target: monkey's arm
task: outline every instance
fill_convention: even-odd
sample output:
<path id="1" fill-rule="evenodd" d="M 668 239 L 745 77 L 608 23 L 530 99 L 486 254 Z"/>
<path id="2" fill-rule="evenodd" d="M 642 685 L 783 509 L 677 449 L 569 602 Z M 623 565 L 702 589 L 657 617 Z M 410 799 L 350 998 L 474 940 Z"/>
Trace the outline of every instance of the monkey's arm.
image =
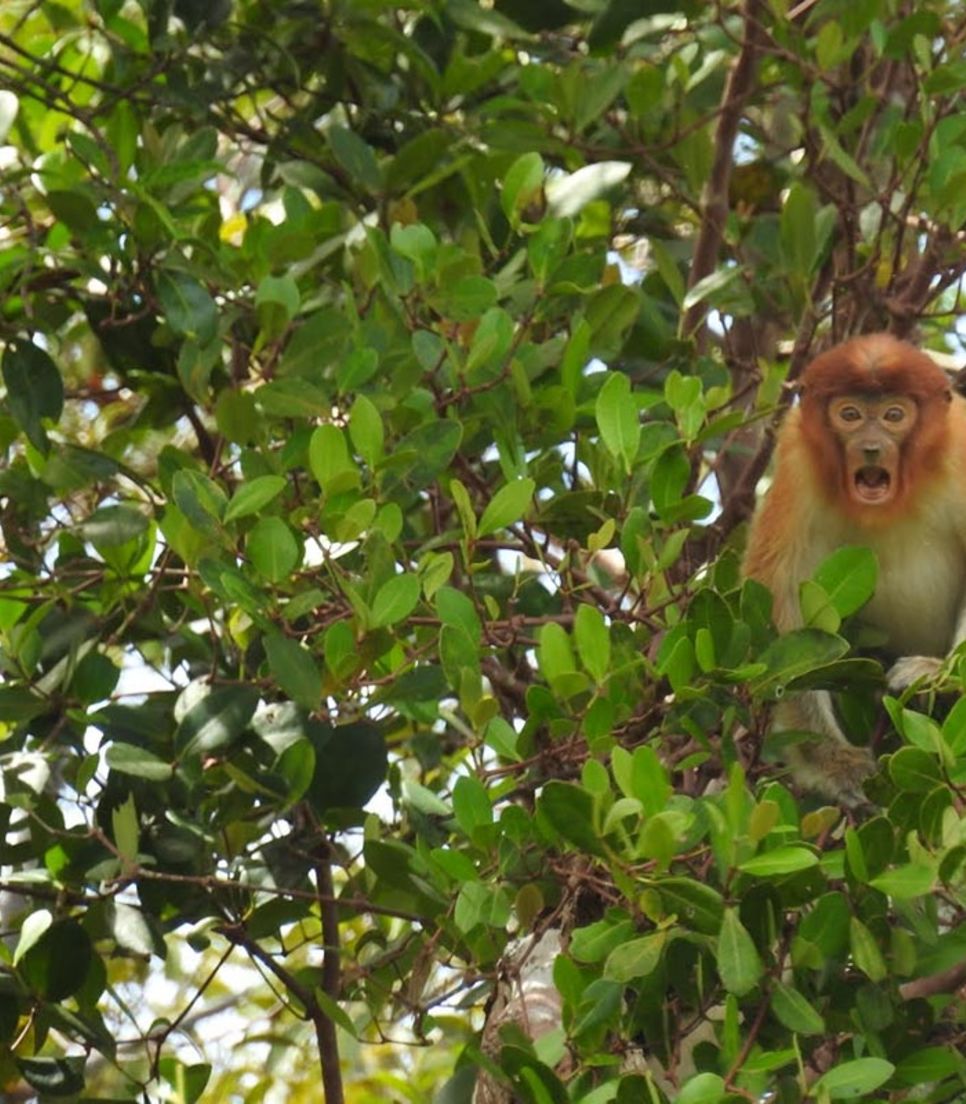
<path id="1" fill-rule="evenodd" d="M 799 587 L 802 580 L 808 578 L 823 556 L 811 543 L 809 510 L 815 508 L 815 489 L 802 485 L 803 459 L 794 455 L 798 410 L 788 415 L 791 426 L 784 436 L 773 485 L 754 519 L 743 564 L 743 574 L 764 584 L 773 595 L 773 620 L 782 633 L 801 627 Z M 861 785 L 875 770 L 875 760 L 868 750 L 849 743 L 838 723 L 829 692 L 816 690 L 791 695 L 776 706 L 772 732 L 814 732 L 816 739 L 792 744 L 782 753 L 796 780 L 804 787 L 852 806 L 866 802 Z"/>

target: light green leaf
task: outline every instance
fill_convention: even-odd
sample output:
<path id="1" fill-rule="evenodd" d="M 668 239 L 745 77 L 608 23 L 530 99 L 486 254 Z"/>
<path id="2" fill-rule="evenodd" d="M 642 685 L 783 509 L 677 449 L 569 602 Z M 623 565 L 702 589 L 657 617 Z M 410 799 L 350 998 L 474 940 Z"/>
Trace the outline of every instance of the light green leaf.
<path id="1" fill-rule="evenodd" d="M 535 488 L 535 482 L 529 478 L 523 478 L 507 484 L 498 491 L 487 505 L 480 519 L 478 531 L 481 536 L 507 527 L 521 518 L 530 504 Z"/>
<path id="2" fill-rule="evenodd" d="M 750 935 L 741 922 L 735 909 L 727 908 L 724 912 L 718 943 L 717 960 L 721 979 L 727 991 L 740 997 L 749 992 L 763 975 L 763 966 L 758 952 Z"/>
<path id="3" fill-rule="evenodd" d="M 883 893 L 897 900 L 905 900 L 927 895 L 932 892 L 937 876 L 936 870 L 924 863 L 908 863 L 894 868 L 872 879 L 869 884 Z"/>
<path id="4" fill-rule="evenodd" d="M 612 950 L 606 960 L 603 972 L 604 977 L 626 983 L 649 976 L 657 968 L 669 933 L 662 930 L 626 942 Z"/>
<path id="5" fill-rule="evenodd" d="M 169 325 L 177 333 L 197 340 L 199 344 L 205 345 L 212 341 L 217 334 L 218 313 L 216 305 L 206 288 L 194 277 L 180 271 L 160 270 L 156 276 L 156 286 L 160 302 Z"/>
<path id="6" fill-rule="evenodd" d="M 776 981 L 771 996 L 771 1008 L 778 1021 L 792 1031 L 805 1035 L 820 1034 L 825 1031 L 824 1020 L 800 992 L 791 987 Z"/>
<path id="7" fill-rule="evenodd" d="M 853 915 L 850 919 L 850 944 L 853 958 L 857 967 L 873 982 L 880 982 L 887 976 L 888 970 L 885 960 L 876 940 L 864 923 Z"/>
<path id="8" fill-rule="evenodd" d="M 374 468 L 382 457 L 384 446 L 384 429 L 381 415 L 373 402 L 364 395 L 360 394 L 356 398 L 350 411 L 349 424 L 349 432 L 352 443 L 356 451 L 366 462 L 370 468 Z"/>
<path id="9" fill-rule="evenodd" d="M 113 742 L 105 753 L 105 760 L 110 770 L 152 781 L 167 781 L 172 775 L 174 767 L 143 747 L 122 742 Z"/>
<path id="10" fill-rule="evenodd" d="M 420 597 L 420 582 L 417 575 L 410 573 L 402 573 L 394 576 L 381 586 L 373 600 L 370 627 L 375 628 L 393 625 L 407 617 L 417 605 Z"/>
<path id="11" fill-rule="evenodd" d="M 131 863 L 135 862 L 137 858 L 140 831 L 137 811 L 133 794 L 129 795 L 123 803 L 112 810 L 111 817 L 114 842 L 120 856 L 125 860 Z"/>
<path id="12" fill-rule="evenodd" d="M 511 222 L 515 222 L 519 212 L 539 198 L 543 185 L 544 171 L 544 163 L 539 153 L 530 152 L 522 155 L 510 166 L 505 175 L 501 199 L 503 211 Z"/>
<path id="13" fill-rule="evenodd" d="M 808 848 L 799 846 L 787 846 L 777 848 L 758 855 L 739 864 L 739 869 L 745 873 L 763 877 L 784 875 L 808 868 L 819 863 L 819 857 Z"/>
<path id="14" fill-rule="evenodd" d="M 246 552 L 251 562 L 260 575 L 271 582 L 281 582 L 292 575 L 301 560 L 302 547 L 295 535 L 282 519 L 277 517 L 264 517 L 258 521 L 247 537 Z"/>
<path id="15" fill-rule="evenodd" d="M 616 458 L 623 460 L 625 471 L 630 472 L 638 451 L 641 429 L 637 408 L 632 398 L 630 380 L 622 372 L 610 373 L 598 394 L 595 406 L 596 421 L 603 441 L 609 452 Z"/>
<path id="16" fill-rule="evenodd" d="M 705 1072 L 697 1074 L 687 1080 L 675 1097 L 676 1104 L 717 1104 L 728 1097 L 728 1092 L 722 1077 L 717 1074 Z"/>
<path id="17" fill-rule="evenodd" d="M 224 512 L 224 521 L 227 522 L 256 513 L 279 495 L 286 485 L 286 479 L 279 475 L 263 475 L 247 481 L 239 486 L 233 495 Z"/>
<path id="18" fill-rule="evenodd" d="M 819 1098 L 821 1093 L 827 1093 L 829 1098 L 834 1100 L 853 1099 L 873 1093 L 891 1077 L 895 1070 L 894 1064 L 882 1058 L 868 1057 L 846 1062 L 829 1070 L 818 1079 L 812 1087 L 812 1094 Z"/>
<path id="19" fill-rule="evenodd" d="M 46 418 L 55 423 L 60 419 L 64 401 L 64 389 L 59 370 L 49 355 L 42 349 L 31 342 L 13 339 L 7 341 L 0 368 L 7 393 L 5 401 L 10 413 L 35 447 L 46 454 L 48 447 L 47 435 L 42 423 Z"/>
<path id="20" fill-rule="evenodd" d="M 277 632 L 270 632 L 265 638 L 266 653 L 272 673 L 282 690 L 295 702 L 310 711 L 317 709 L 320 703 L 322 688 L 321 674 L 310 652 L 296 641 Z"/>
<path id="21" fill-rule="evenodd" d="M 30 913 L 23 921 L 21 925 L 19 938 L 12 959 L 13 965 L 16 967 L 22 957 L 41 937 L 51 926 L 53 918 L 51 912 L 45 908 Z"/>
<path id="22" fill-rule="evenodd" d="M 824 590 L 840 616 L 847 617 L 854 613 L 871 598 L 877 583 L 878 565 L 875 555 L 869 548 L 858 546 L 843 546 L 826 558 L 814 574 L 814 579 Z"/>
<path id="23" fill-rule="evenodd" d="M 610 672 L 610 661 L 611 649 L 610 632 L 598 608 L 587 603 L 583 603 L 578 606 L 574 626 L 574 635 L 579 656 L 584 667 L 598 684 L 602 683 Z"/>

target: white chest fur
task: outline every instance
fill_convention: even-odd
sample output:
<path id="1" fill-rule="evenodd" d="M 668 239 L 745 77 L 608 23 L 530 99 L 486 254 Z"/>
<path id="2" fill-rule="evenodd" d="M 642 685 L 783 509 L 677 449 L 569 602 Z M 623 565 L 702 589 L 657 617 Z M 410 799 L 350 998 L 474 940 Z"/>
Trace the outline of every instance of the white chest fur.
<path id="1" fill-rule="evenodd" d="M 966 542 L 962 539 L 966 521 L 952 503 L 937 503 L 925 514 L 880 530 L 863 528 L 853 524 L 843 524 L 834 544 L 865 545 L 877 555 L 879 569 L 876 593 L 860 614 L 862 620 L 886 634 L 886 649 L 895 656 L 916 655 L 944 656 L 956 642 L 957 627 L 966 591 Z"/>

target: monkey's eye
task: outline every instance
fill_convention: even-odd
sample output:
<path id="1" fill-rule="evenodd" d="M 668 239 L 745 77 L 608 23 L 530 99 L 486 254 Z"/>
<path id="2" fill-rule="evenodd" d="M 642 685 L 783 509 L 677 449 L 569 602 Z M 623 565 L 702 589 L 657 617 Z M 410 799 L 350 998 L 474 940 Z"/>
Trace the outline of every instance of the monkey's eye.
<path id="1" fill-rule="evenodd" d="M 893 423 L 898 423 L 904 420 L 906 416 L 906 412 L 901 406 L 889 406 L 884 412 L 882 416 L 884 420 Z"/>
<path id="2" fill-rule="evenodd" d="M 845 422 L 855 422 L 861 420 L 862 414 L 858 407 L 851 405 L 847 405 L 840 408 L 838 413 L 839 418 Z"/>

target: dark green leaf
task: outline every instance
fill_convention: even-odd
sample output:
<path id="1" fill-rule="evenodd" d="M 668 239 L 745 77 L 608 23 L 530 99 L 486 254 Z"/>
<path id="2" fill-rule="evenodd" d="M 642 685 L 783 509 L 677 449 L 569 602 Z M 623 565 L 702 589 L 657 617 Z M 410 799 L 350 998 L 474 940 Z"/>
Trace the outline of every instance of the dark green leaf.
<path id="1" fill-rule="evenodd" d="M 105 761 L 111 770 L 152 781 L 165 781 L 170 778 L 173 772 L 172 766 L 145 748 L 121 742 L 114 742 L 108 748 L 105 754 Z"/>
<path id="2" fill-rule="evenodd" d="M 306 796 L 318 812 L 323 812 L 334 807 L 361 807 L 370 799 L 385 779 L 387 767 L 387 756 L 384 736 L 380 728 L 368 722 L 361 721 L 336 727 L 314 724 L 309 727 L 309 736 L 315 748 L 316 758 L 315 771 Z"/>
<path id="3" fill-rule="evenodd" d="M 169 324 L 175 332 L 194 339 L 203 345 L 213 340 L 217 333 L 218 315 L 216 304 L 205 287 L 193 277 L 181 271 L 161 270 L 156 277 L 156 285 L 159 299 Z"/>
<path id="4" fill-rule="evenodd" d="M 64 391 L 60 373 L 50 356 L 36 344 L 23 340 L 11 340 L 6 345 L 0 367 L 7 392 L 6 403 L 12 415 L 33 445 L 44 453 L 48 451 L 47 435 L 41 421 L 46 420 L 56 423 L 60 418 L 64 401 Z"/>
<path id="5" fill-rule="evenodd" d="M 16 1057 L 16 1064 L 24 1078 L 31 1087 L 46 1096 L 55 1098 L 73 1096 L 83 1090 L 85 1084 L 84 1077 L 84 1059 L 80 1058 Z"/>
<path id="6" fill-rule="evenodd" d="M 601 854 L 604 848 L 593 823 L 593 801 L 589 793 L 580 786 L 554 780 L 545 786 L 538 800 L 539 811 L 563 839 L 589 854 Z"/>
<path id="7" fill-rule="evenodd" d="M 272 673 L 282 690 L 296 703 L 311 711 L 319 707 L 322 690 L 322 679 L 321 674 L 311 654 L 296 641 L 273 631 L 265 637 L 266 652 Z"/>
<path id="8" fill-rule="evenodd" d="M 825 1092 L 831 1100 L 853 1099 L 871 1094 L 888 1080 L 895 1071 L 895 1066 L 889 1061 L 879 1058 L 870 1057 L 852 1060 L 834 1067 L 821 1076 L 812 1088 L 814 1093 Z"/>
<path id="9" fill-rule="evenodd" d="M 717 961 L 721 979 L 727 991 L 740 997 L 749 992 L 763 975 L 763 966 L 757 950 L 751 937 L 739 918 L 736 909 L 725 908 L 718 940 Z"/>
<path id="10" fill-rule="evenodd" d="M 302 548 L 296 536 L 280 517 L 264 517 L 256 524 L 248 535 L 246 549 L 248 556 L 258 573 L 271 582 L 278 583 L 290 577 L 298 566 L 302 557 Z"/>
<path id="11" fill-rule="evenodd" d="M 230 686 L 214 690 L 192 706 L 179 725 L 175 741 L 183 758 L 198 754 L 207 754 L 225 747 L 236 741 L 251 720 L 259 699 L 258 691 L 252 687 L 242 686 Z"/>

